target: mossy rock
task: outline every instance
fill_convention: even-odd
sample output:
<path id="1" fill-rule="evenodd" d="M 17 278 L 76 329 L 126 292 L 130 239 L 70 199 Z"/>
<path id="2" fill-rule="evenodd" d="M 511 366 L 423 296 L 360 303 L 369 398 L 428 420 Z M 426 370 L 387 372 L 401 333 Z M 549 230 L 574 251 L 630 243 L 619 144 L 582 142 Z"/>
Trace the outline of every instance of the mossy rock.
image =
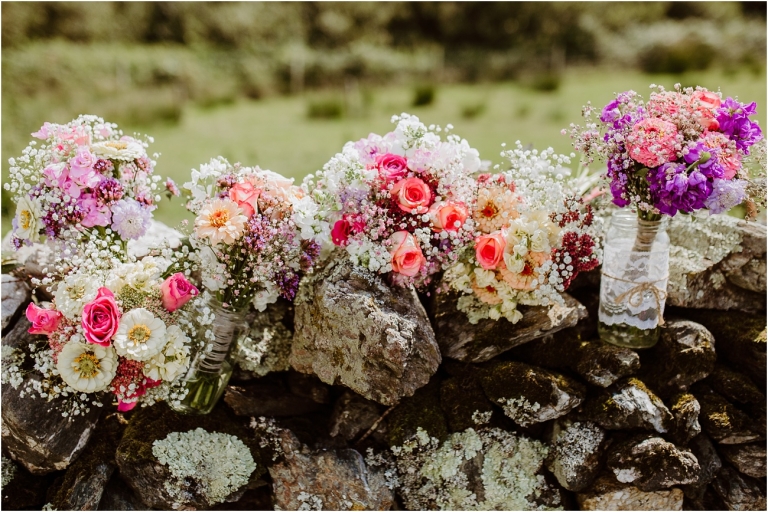
<path id="1" fill-rule="evenodd" d="M 765 432 L 755 420 L 717 393 L 710 389 L 705 385 L 695 387 L 694 393 L 701 406 L 701 411 L 699 419 L 703 430 L 714 440 L 721 444 L 742 444 L 758 440 L 765 439 Z"/>
<path id="2" fill-rule="evenodd" d="M 122 477 L 143 501 L 148 507 L 167 509 L 172 508 L 178 500 L 170 496 L 163 485 L 171 476 L 168 467 L 160 464 L 152 451 L 154 441 L 163 439 L 173 432 L 186 432 L 200 428 L 210 432 L 217 432 L 237 436 L 249 449 L 257 467 L 250 477 L 250 482 L 254 482 L 268 471 L 266 465 L 271 462 L 270 451 L 260 446 L 260 439 L 252 429 L 248 427 L 245 419 L 236 417 L 223 403 L 219 403 L 210 414 L 201 416 L 188 416 L 179 414 L 173 411 L 165 404 L 158 404 L 151 407 L 141 409 L 133 413 L 116 453 L 116 459 Z M 185 505 L 205 509 L 211 506 L 201 494 L 195 491 L 197 485 L 193 481 L 190 486 L 191 491 L 185 495 Z M 232 494 L 226 501 L 235 500 L 242 494 L 245 486 Z"/>
<path id="3" fill-rule="evenodd" d="M 753 315 L 736 311 L 698 310 L 686 310 L 684 316 L 705 326 L 714 335 L 718 356 L 723 357 L 749 376 L 760 388 L 765 394 L 766 386 L 766 319 L 764 315 Z"/>
<path id="4" fill-rule="evenodd" d="M 411 397 L 403 399 L 388 416 L 388 441 L 390 446 L 400 446 L 417 432 L 418 428 L 425 430 L 429 435 L 442 441 L 447 438 L 449 434 L 448 425 L 440 403 L 440 393 L 441 385 L 440 380 L 437 376 L 433 376 L 429 383 L 420 389 Z"/>
<path id="5" fill-rule="evenodd" d="M 662 400 L 639 379 L 632 377 L 621 380 L 589 400 L 580 411 L 578 415 L 580 419 L 592 421 L 609 430 L 633 430 L 638 429 L 655 431 L 661 433 L 669 432 L 673 424 L 673 416 Z"/>
<path id="6" fill-rule="evenodd" d="M 468 428 L 477 428 L 477 424 L 473 417 L 476 412 L 483 413 L 493 413 L 494 409 L 493 405 L 485 395 L 477 379 L 470 375 L 460 377 L 451 377 L 442 382 L 440 391 L 441 403 L 444 412 L 451 432 L 461 432 Z"/>

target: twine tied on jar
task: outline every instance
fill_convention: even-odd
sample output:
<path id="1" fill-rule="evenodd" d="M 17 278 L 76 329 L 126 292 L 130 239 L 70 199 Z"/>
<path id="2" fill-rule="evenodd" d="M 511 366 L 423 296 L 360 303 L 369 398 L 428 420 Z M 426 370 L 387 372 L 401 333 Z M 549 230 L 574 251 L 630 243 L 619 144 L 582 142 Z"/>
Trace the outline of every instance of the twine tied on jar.
<path id="1" fill-rule="evenodd" d="M 659 288 L 654 284 L 668 279 L 669 275 L 657 280 L 638 283 L 634 281 L 616 277 L 604 272 L 600 272 L 605 276 L 611 279 L 636 285 L 618 296 L 614 301 L 615 304 L 620 305 L 626 301 L 633 307 L 637 308 L 641 305 L 644 299 L 644 293 L 647 291 L 651 292 L 656 302 L 656 308 L 659 313 L 659 326 L 664 325 L 664 320 L 661 311 L 662 303 L 666 300 L 667 296 L 666 291 Z"/>

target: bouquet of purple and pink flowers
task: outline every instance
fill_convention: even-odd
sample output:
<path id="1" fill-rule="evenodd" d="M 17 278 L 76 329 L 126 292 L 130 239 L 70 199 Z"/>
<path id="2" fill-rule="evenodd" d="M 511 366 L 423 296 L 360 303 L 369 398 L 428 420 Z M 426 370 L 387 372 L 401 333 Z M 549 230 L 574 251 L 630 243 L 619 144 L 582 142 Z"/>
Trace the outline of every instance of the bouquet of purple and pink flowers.
<path id="1" fill-rule="evenodd" d="M 13 243 L 17 247 L 39 241 L 44 237 L 55 240 L 79 240 L 87 232 L 101 230 L 100 235 L 118 242 L 141 237 L 148 228 L 152 214 L 160 197 L 161 178 L 153 175 L 155 162 L 148 157 L 146 148 L 152 139 L 148 137 L 143 140 L 124 135 L 114 124 L 92 115 L 83 115 L 64 125 L 48 123 L 31 135 L 41 141 L 32 141 L 19 157 L 10 159 L 10 179 L 4 186 L 14 197 L 17 207 L 13 225 Z M 169 179 L 164 186 L 170 193 L 178 195 L 175 185 Z"/>
<path id="2" fill-rule="evenodd" d="M 607 174 L 614 203 L 622 207 L 633 204 L 642 218 L 653 220 L 662 214 L 673 216 L 678 212 L 689 213 L 706 208 L 712 213 L 724 212 L 745 201 L 750 177 L 745 165 L 751 147 L 762 139 L 761 129 L 752 117 L 756 111 L 756 103 L 743 104 L 733 98 L 721 99 L 721 95 L 701 87 L 683 89 L 678 84 L 673 91 L 666 91 L 660 85 L 645 104 L 635 91 L 622 92 L 603 108 L 599 118 L 601 126 L 591 120 L 593 109 L 588 106 L 584 109 L 587 127 L 571 125 L 575 149 L 585 152 L 590 163 L 596 155 L 607 162 Z"/>

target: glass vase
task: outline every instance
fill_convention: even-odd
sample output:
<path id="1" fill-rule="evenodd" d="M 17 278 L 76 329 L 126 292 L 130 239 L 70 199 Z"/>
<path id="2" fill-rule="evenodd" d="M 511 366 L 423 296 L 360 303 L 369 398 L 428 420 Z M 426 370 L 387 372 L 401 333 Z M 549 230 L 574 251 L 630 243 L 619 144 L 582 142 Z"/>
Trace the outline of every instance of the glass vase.
<path id="1" fill-rule="evenodd" d="M 616 345 L 634 349 L 651 347 L 657 343 L 662 325 L 669 271 L 669 243 L 665 222 L 660 217 L 642 218 L 630 211 L 618 210 L 612 216 L 605 243 L 601 281 L 598 331 L 601 340 Z"/>
<path id="2" fill-rule="evenodd" d="M 219 400 L 225 389 L 233 371 L 232 350 L 248 331 L 246 317 L 248 310 L 247 306 L 241 310 L 225 309 L 220 301 L 212 297 L 206 304 L 214 315 L 213 324 L 209 327 L 198 329 L 198 336 L 203 337 L 209 329 L 213 335 L 213 340 L 201 339 L 204 343 L 190 365 L 189 370 L 181 382 L 187 391 L 186 397 L 171 406 L 175 411 L 186 414 L 208 414 Z M 205 349 L 211 344 L 210 350 Z"/>

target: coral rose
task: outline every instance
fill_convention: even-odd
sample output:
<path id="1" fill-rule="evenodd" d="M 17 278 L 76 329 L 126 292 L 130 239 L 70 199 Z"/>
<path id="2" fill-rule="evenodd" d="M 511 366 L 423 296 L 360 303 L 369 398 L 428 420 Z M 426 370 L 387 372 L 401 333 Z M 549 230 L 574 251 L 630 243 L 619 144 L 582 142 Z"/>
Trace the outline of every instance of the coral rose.
<path id="1" fill-rule="evenodd" d="M 118 330 L 120 318 L 120 313 L 112 291 L 105 287 L 98 288 L 98 290 L 96 298 L 84 306 L 82 314 L 82 325 L 85 337 L 88 342 L 105 347 L 110 346 L 110 340 Z"/>
<path id="2" fill-rule="evenodd" d="M 171 313 L 182 307 L 194 297 L 199 294 L 199 290 L 191 283 L 187 280 L 183 273 L 179 272 L 174 274 L 166 279 L 161 286 L 163 306 Z"/>
<path id="3" fill-rule="evenodd" d="M 406 231 L 399 231 L 390 236 L 389 240 L 392 244 L 390 248 L 391 262 L 393 271 L 411 277 L 415 276 L 419 271 L 426 260 L 414 236 Z"/>
<path id="4" fill-rule="evenodd" d="M 387 153 L 376 158 L 376 166 L 381 177 L 388 182 L 392 181 L 399 180 L 405 177 L 407 170 L 407 160 L 402 156 Z"/>
<path id="5" fill-rule="evenodd" d="M 449 201 L 445 202 L 440 202 L 433 204 L 428 213 L 432 224 L 432 230 L 436 232 L 440 232 L 444 230 L 449 231 L 457 231 L 464 223 L 468 215 L 468 211 L 465 205 L 458 202 Z"/>
<path id="6" fill-rule="evenodd" d="M 647 118 L 634 125 L 631 134 L 627 136 L 626 144 L 630 157 L 648 167 L 657 167 L 665 163 L 672 161 L 676 158 L 677 128 L 673 123 L 654 118 Z"/>
<path id="7" fill-rule="evenodd" d="M 30 303 L 26 310 L 26 318 L 32 323 L 32 327 L 27 331 L 31 334 L 42 334 L 46 335 L 50 334 L 56 330 L 59 322 L 63 315 L 56 310 L 40 308 L 33 303 Z"/>
<path id="8" fill-rule="evenodd" d="M 699 124 L 706 130 L 713 131 L 719 129 L 719 123 L 715 117 L 715 110 L 720 107 L 721 103 L 720 96 L 713 92 L 704 90 L 696 90 L 692 96 L 692 102 L 699 115 Z"/>
<path id="9" fill-rule="evenodd" d="M 483 269 L 488 270 L 495 270 L 503 260 L 504 250 L 506 246 L 506 241 L 502 231 L 497 231 L 487 235 L 482 235 L 476 238 L 476 259 Z"/>
<path id="10" fill-rule="evenodd" d="M 432 192 L 426 183 L 422 180 L 418 178 L 409 178 L 398 181 L 391 190 L 391 195 L 395 198 L 400 209 L 408 213 L 412 213 L 423 214 L 427 212 L 432 201 Z"/>
<path id="11" fill-rule="evenodd" d="M 250 217 L 258 211 L 258 199 L 261 192 L 260 190 L 255 188 L 253 184 L 247 182 L 243 183 L 236 183 L 229 191 L 229 198 L 236 203 L 243 211 L 246 216 Z"/>

